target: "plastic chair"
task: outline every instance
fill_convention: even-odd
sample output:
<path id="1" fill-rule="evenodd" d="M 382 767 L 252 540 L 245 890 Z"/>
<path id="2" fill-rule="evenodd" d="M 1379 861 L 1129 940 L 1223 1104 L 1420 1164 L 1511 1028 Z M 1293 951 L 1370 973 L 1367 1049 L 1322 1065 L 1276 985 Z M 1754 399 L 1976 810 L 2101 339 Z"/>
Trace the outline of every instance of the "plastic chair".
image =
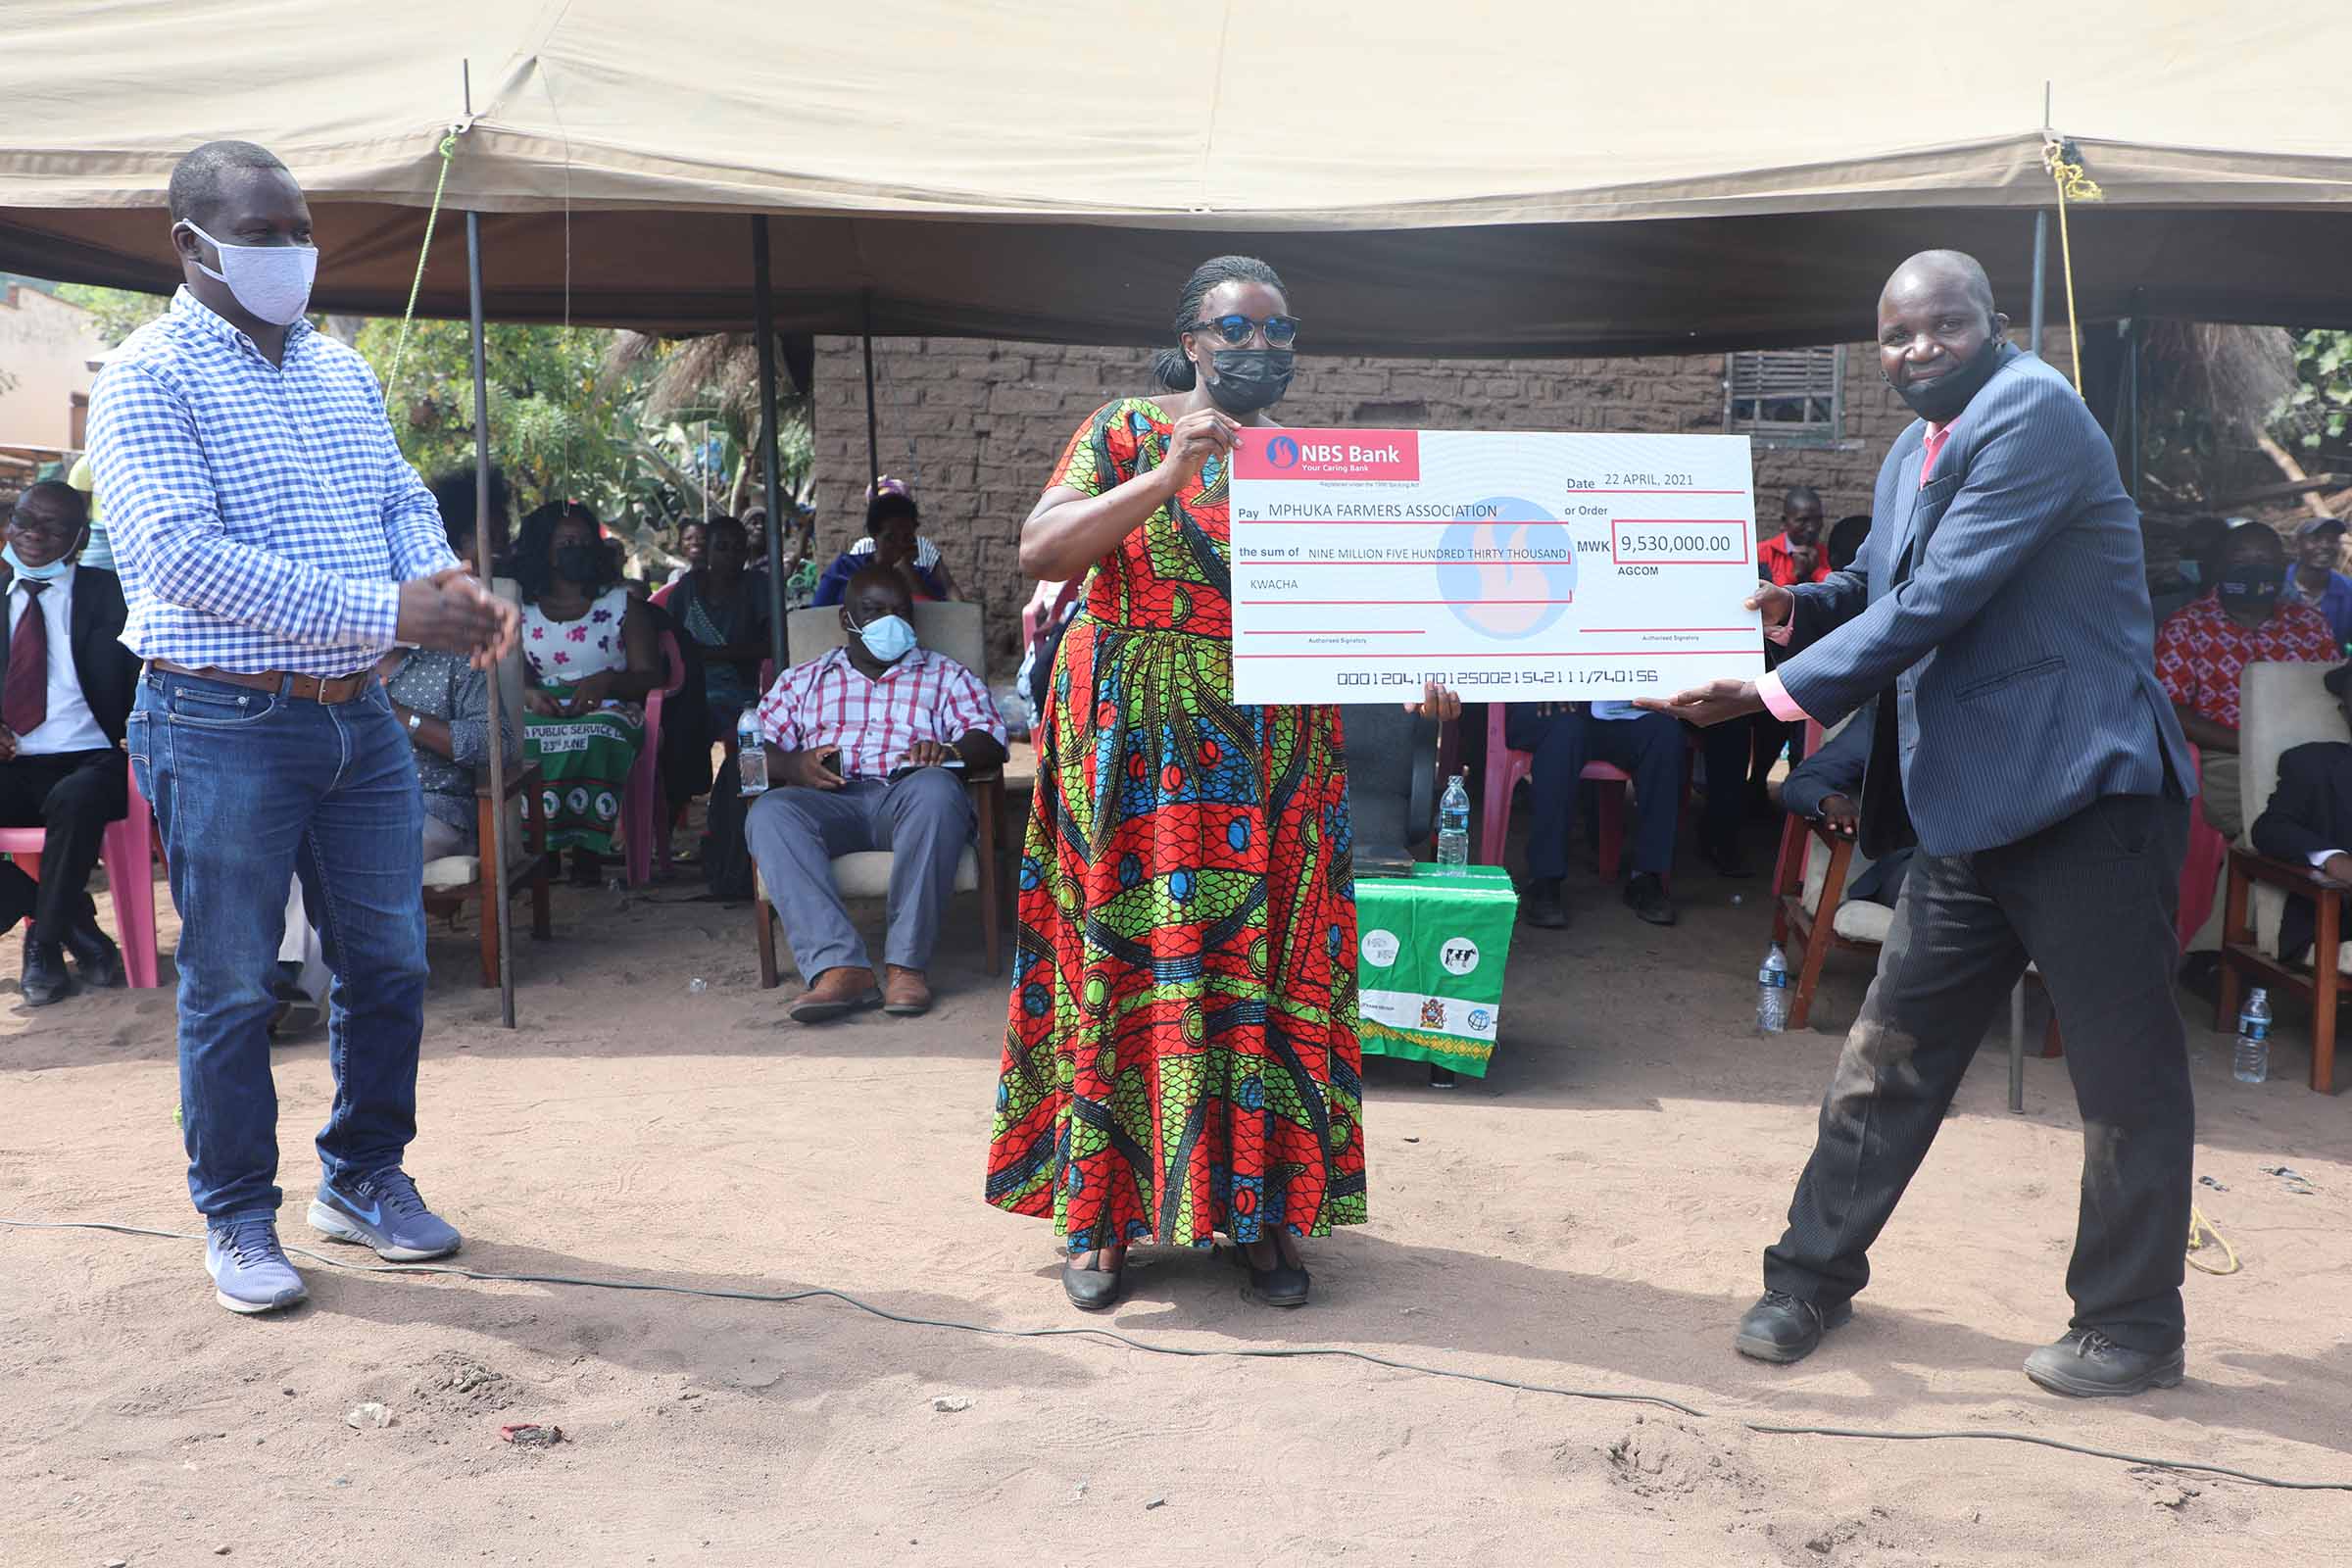
<path id="1" fill-rule="evenodd" d="M 1501 865 L 1506 843 L 1513 793 L 1517 784 L 1531 773 L 1534 754 L 1509 748 L 1505 739 L 1507 704 L 1488 704 L 1488 747 L 1485 765 L 1479 864 Z M 1580 776 L 1605 786 L 1598 791 L 1599 875 L 1605 880 L 1614 880 L 1618 873 L 1624 837 L 1624 808 L 1631 777 L 1620 768 L 1596 760 L 1586 764 Z"/>
<path id="2" fill-rule="evenodd" d="M 659 759 L 662 701 L 682 689 L 687 673 L 673 633 L 664 632 L 660 639 L 668 676 L 666 684 L 646 695 L 644 742 L 623 789 L 622 809 L 626 868 L 630 886 L 640 886 L 650 880 L 658 842 L 661 867 L 666 875 L 672 862 L 666 831 L 657 833 L 657 826 L 669 820 Z"/>
<path id="3" fill-rule="evenodd" d="M 103 834 L 102 862 L 106 869 L 127 979 L 132 988 L 157 988 L 159 964 L 153 867 L 155 830 L 152 811 L 125 758 L 129 808 L 123 820 L 109 824 Z M 46 831 L 40 828 L 0 828 L 0 853 L 15 857 L 20 866 L 37 880 Z"/>

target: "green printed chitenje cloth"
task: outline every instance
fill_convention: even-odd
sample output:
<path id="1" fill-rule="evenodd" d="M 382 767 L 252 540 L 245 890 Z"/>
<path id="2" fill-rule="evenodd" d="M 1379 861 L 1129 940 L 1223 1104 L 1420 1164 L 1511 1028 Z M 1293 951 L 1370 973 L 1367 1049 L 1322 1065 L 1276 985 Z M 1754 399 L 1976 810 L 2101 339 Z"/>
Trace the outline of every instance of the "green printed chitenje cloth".
<path id="1" fill-rule="evenodd" d="M 547 846 L 551 850 L 584 850 L 600 856 L 613 855 L 624 787 L 644 740 L 644 713 L 634 705 L 622 705 L 569 717 L 528 716 L 524 730 L 526 755 L 540 766 L 544 778 L 543 805 L 548 822 Z M 569 698 L 570 687 L 550 686 L 543 689 L 558 699 Z"/>
<path id="2" fill-rule="evenodd" d="M 1357 879 L 1355 886 L 1358 926 L 1360 1039 L 1363 1054 L 1416 1059 L 1481 1078 L 1487 1073 L 1499 1030 L 1505 967 L 1518 903 L 1511 881 L 1500 866 L 1469 866 L 1450 873 L 1432 863 L 1417 863 L 1410 877 Z"/>

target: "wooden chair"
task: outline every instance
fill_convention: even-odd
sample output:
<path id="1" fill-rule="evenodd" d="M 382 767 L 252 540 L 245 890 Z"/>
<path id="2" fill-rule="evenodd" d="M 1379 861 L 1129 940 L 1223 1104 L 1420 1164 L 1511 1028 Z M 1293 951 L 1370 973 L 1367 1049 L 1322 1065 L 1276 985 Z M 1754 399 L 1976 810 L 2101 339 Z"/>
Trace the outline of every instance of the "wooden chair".
<path id="1" fill-rule="evenodd" d="M 520 827 L 520 853 L 510 856 L 510 898 L 528 888 L 532 898 L 532 936 L 539 941 L 550 937 L 550 884 L 554 856 L 548 851 L 543 775 L 537 764 L 527 761 L 506 771 L 504 798 L 494 800 L 486 777 L 477 781 L 477 845 L 486 850 L 493 842 L 494 820 L 503 809 L 509 813 L 510 845 L 514 845 L 516 826 Z M 478 908 L 483 987 L 498 986 L 501 954 L 496 900 L 497 879 L 484 855 L 446 857 L 425 864 L 423 902 L 428 913 L 451 917 L 471 904 Z"/>
<path id="2" fill-rule="evenodd" d="M 2230 847 L 2215 1030 L 2232 1030 L 2247 977 L 2307 1001 L 2311 1008 L 2310 1089 L 2334 1094 L 2333 1071 L 2338 1002 L 2352 986 L 2352 950 L 2345 949 L 2345 893 L 2323 882 L 2313 867 L 2264 856 L 2251 845 L 2250 832 Z M 2344 725 L 2336 700 L 2325 691 L 2323 664 L 2266 662 L 2248 665 L 2241 675 L 2240 788 L 2248 829 L 2276 791 L 2278 757 L 2291 747 L 2312 741 L 2344 739 Z M 2312 898 L 2315 907 L 2313 961 L 2309 968 L 2275 957 L 2285 902 L 2290 893 Z"/>
<path id="3" fill-rule="evenodd" d="M 975 844 L 966 848 L 956 870 L 956 891 L 978 893 L 987 973 L 993 977 L 1004 973 L 1003 925 L 1008 833 L 1004 777 L 1001 768 L 969 771 L 965 780 L 977 820 Z M 985 623 L 979 605 L 961 602 L 927 602 L 915 604 L 913 620 L 920 645 L 956 661 L 985 677 Z M 786 625 L 788 660 L 796 665 L 844 644 L 839 607 L 820 607 L 789 612 Z M 868 851 L 839 857 L 830 863 L 837 889 L 844 898 L 877 898 L 887 896 L 892 857 L 889 851 Z M 776 928 L 779 918 L 755 871 L 755 935 L 762 989 L 779 985 Z M 762 668 L 762 691 L 772 685 L 772 671 Z"/>
<path id="4" fill-rule="evenodd" d="M 557 858 L 547 850 L 544 775 L 527 758 L 507 771 L 504 800 L 492 802 L 486 767 L 476 772 L 477 851 L 494 843 L 492 828 L 499 810 L 506 812 L 510 860 L 510 897 L 529 888 L 533 899 L 532 936 L 545 941 L 550 935 L 549 886 Z M 479 853 L 473 856 L 445 857 L 424 864 L 424 907 L 433 914 L 452 917 L 472 903 L 479 912 L 483 986 L 499 985 L 500 947 L 495 895 L 497 880 Z M 503 660 L 496 673 L 501 716 L 519 738 L 525 720 L 523 661 L 519 649 Z M 495 578 L 493 590 L 519 608 L 520 588 L 512 578 Z"/>

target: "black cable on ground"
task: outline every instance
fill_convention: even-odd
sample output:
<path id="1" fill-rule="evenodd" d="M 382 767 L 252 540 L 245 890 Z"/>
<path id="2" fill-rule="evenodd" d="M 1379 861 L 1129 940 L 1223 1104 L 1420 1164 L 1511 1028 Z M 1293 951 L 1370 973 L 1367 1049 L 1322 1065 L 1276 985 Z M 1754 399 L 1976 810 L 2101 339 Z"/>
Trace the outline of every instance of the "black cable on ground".
<path id="1" fill-rule="evenodd" d="M 829 1287 L 771 1293 L 694 1287 L 662 1282 L 484 1271 L 441 1263 L 363 1263 L 289 1245 L 287 1251 L 335 1269 L 363 1273 L 443 1275 L 486 1283 L 522 1283 L 783 1304 L 827 1298 L 886 1322 L 1007 1339 L 1088 1338 L 1112 1343 L 1145 1353 L 1184 1357 L 1250 1359 L 1338 1358 L 1423 1376 L 1481 1384 L 1510 1391 L 1602 1402 L 1649 1404 L 1700 1420 L 1720 1419 L 1713 1414 L 1662 1395 L 1551 1386 L 1408 1362 L 1343 1347 L 1190 1348 L 1146 1342 L 1112 1329 L 1084 1325 L 1019 1329 L 928 1318 L 887 1310 Z M 1804 1436 L 1899 1442 L 1992 1441 L 2032 1445 L 2131 1465 L 2220 1476 L 2273 1489 L 2352 1492 L 2352 1481 L 2295 1481 L 2202 1462 L 2129 1454 L 2027 1433 L 2004 1431 L 1909 1431 L 1771 1423 L 1734 1418 L 1741 1428 L 1762 1435 Z M 110 1222 L 26 1220 L 0 1216 L 0 1227 L 29 1230 L 88 1230 L 139 1237 L 202 1243 L 204 1235 Z"/>

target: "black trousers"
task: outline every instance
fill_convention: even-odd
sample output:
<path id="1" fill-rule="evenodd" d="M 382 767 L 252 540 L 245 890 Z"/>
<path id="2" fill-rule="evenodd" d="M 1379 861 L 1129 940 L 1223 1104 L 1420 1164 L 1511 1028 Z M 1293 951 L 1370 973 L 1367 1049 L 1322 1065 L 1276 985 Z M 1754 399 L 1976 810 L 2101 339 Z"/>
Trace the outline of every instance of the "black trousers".
<path id="1" fill-rule="evenodd" d="M 2030 958 L 2039 967 L 2065 1033 L 2067 1062 L 2085 1131 L 2077 1241 L 2067 1279 L 2076 1328 L 2097 1328 L 2126 1348 L 2164 1353 L 2183 1343 L 2181 1287 L 2191 1196 L 2193 1108 L 2183 1031 L 2172 989 L 2179 949 L 2174 928 L 2189 804 L 2178 797 L 2109 796 L 2023 842 L 1960 857 L 1916 856 L 1898 901 L 1878 970 L 1822 1105 L 1817 1146 L 1797 1185 L 1785 1236 L 1764 1253 L 1765 1286 L 1828 1306 L 1856 1295 L 1869 1279 L 1867 1253 L 1923 1160 L 1975 1052 Z"/>
<path id="2" fill-rule="evenodd" d="M 0 827 L 43 827 L 45 835 L 38 886 L 11 860 L 0 858 L 0 932 L 29 913 L 33 916 L 32 938 L 41 943 L 60 943 L 76 915 L 94 912 L 86 889 L 101 857 L 104 827 L 127 814 L 127 765 L 124 752 L 112 749 L 14 758 L 0 762 Z"/>
<path id="3" fill-rule="evenodd" d="M 1605 761 L 1630 775 L 1640 806 L 1632 837 L 1631 870 L 1636 873 L 1669 874 L 1672 868 L 1680 810 L 1685 725 L 1663 713 L 1645 712 L 1632 718 L 1596 719 L 1581 710 L 1542 716 L 1516 708 L 1507 720 L 1506 737 L 1512 748 L 1535 754 L 1530 776 L 1530 832 L 1526 857 L 1531 879 L 1563 879 L 1568 873 L 1569 825 L 1581 793 L 1581 774 L 1588 761 Z"/>
<path id="4" fill-rule="evenodd" d="M 1738 848 L 1747 817 L 1747 782 L 1753 731 L 1746 721 L 1710 725 L 1699 732 L 1706 786 L 1698 830 L 1701 849 L 1715 854 Z"/>

